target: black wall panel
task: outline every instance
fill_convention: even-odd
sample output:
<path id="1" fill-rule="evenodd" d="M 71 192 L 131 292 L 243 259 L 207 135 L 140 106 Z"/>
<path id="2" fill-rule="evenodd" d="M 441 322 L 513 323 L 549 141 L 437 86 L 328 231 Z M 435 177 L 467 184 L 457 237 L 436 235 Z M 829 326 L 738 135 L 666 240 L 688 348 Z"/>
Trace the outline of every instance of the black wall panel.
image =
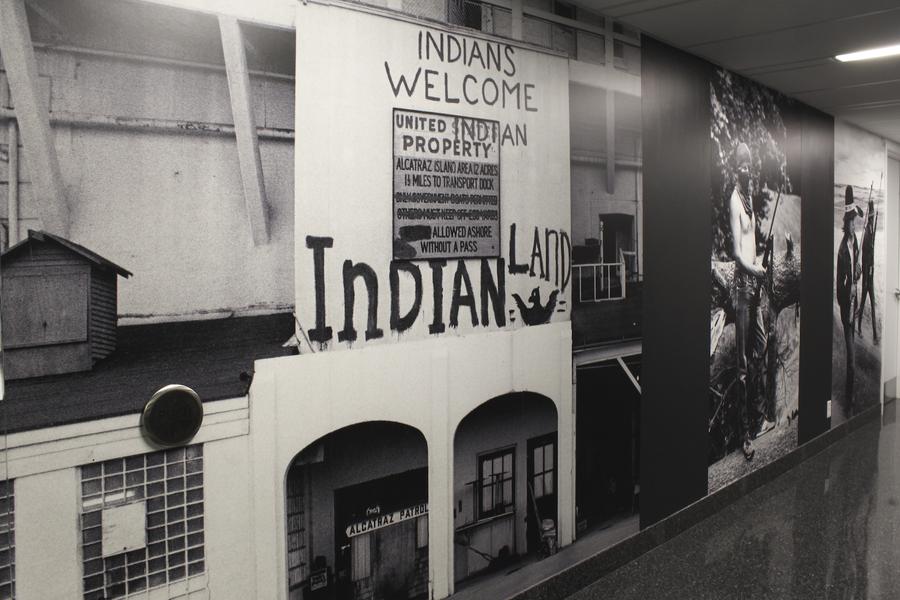
<path id="1" fill-rule="evenodd" d="M 710 191 L 711 162 L 709 81 L 714 65 L 645 36 L 642 45 L 642 93 L 644 164 L 644 256 L 645 260 L 641 446 L 641 524 L 643 528 L 675 512 L 707 494 L 709 349 L 711 220 Z M 784 115 L 790 130 L 801 133 L 787 143 L 800 145 L 800 160 L 789 169 L 795 193 L 801 194 L 802 257 L 798 439 L 801 444 L 828 430 L 826 408 L 831 386 L 831 337 L 832 333 L 834 126 L 833 118 L 799 102 L 791 105 Z"/>
<path id="2" fill-rule="evenodd" d="M 648 526 L 707 494 L 707 461 L 708 449 L 707 410 L 709 365 L 711 209 L 710 202 L 710 107 L 709 92 L 710 64 L 650 38 L 642 38 L 642 96 L 644 164 L 644 259 L 645 263 L 641 431 L 641 527 Z"/>
<path id="3" fill-rule="evenodd" d="M 832 117 L 804 105 L 802 137 L 802 174 L 803 188 L 801 220 L 802 224 L 801 337 L 799 383 L 800 388 L 798 434 L 798 440 L 801 444 L 828 430 L 827 401 L 831 395 L 833 266 L 834 258 L 833 228 L 834 136 L 834 122 Z"/>

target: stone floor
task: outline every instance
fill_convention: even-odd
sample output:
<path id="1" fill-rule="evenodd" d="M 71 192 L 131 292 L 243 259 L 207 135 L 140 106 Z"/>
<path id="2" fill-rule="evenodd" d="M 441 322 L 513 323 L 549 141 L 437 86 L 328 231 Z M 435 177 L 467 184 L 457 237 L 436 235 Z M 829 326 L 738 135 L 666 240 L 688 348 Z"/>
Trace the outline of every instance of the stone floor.
<path id="1" fill-rule="evenodd" d="M 898 423 L 896 419 L 896 402 L 886 405 L 883 419 L 870 422 L 800 465 L 752 492 L 706 520 L 572 595 L 572 600 L 603 599 L 642 600 L 683 599 L 900 599 L 900 475 L 897 452 Z"/>

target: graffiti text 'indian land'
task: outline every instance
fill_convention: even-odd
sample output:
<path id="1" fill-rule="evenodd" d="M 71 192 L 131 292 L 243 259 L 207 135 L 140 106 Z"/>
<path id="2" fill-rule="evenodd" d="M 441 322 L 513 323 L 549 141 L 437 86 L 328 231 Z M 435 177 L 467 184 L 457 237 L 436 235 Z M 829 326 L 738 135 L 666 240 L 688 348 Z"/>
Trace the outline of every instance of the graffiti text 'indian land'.
<path id="1" fill-rule="evenodd" d="M 571 278 L 571 241 L 566 231 L 534 227 L 530 254 L 527 260 L 519 264 L 516 255 L 516 224 L 511 224 L 510 229 L 508 260 L 501 257 L 493 259 L 481 258 L 475 267 L 471 260 L 461 259 L 452 262 L 445 259 L 432 259 L 425 262 L 431 275 L 432 319 L 428 329 L 431 334 L 444 333 L 448 324 L 452 328 L 458 328 L 461 310 L 466 309 L 472 326 L 490 326 L 492 320 L 499 327 L 506 326 L 506 275 L 520 275 L 553 283 L 564 292 Z M 359 337 L 354 320 L 357 279 L 362 280 L 366 293 L 367 307 L 366 340 L 382 338 L 385 334 L 378 324 L 379 276 L 369 264 L 343 260 L 341 276 L 343 287 L 344 323 L 337 335 L 339 342 L 353 342 Z M 423 272 L 425 267 L 415 262 L 393 260 L 389 267 L 390 305 L 390 329 L 398 333 L 409 330 L 420 316 L 424 291 Z M 312 250 L 315 303 L 315 327 L 308 331 L 309 340 L 323 345 L 333 339 L 333 329 L 327 324 L 325 250 L 333 247 L 333 237 L 306 236 L 306 247 Z M 453 269 L 453 287 L 449 300 L 449 319 L 445 322 L 444 268 Z M 412 279 L 412 298 L 401 298 L 400 272 Z M 478 268 L 478 294 L 473 284 L 469 268 Z"/>

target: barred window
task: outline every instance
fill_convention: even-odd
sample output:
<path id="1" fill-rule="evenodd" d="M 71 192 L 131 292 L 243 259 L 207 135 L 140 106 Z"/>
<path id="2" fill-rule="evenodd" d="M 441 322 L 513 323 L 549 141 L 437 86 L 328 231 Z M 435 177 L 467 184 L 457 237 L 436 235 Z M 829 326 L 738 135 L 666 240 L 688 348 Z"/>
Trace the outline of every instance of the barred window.
<path id="1" fill-rule="evenodd" d="M 0 600 L 13 600 L 15 596 L 15 547 L 14 524 L 14 492 L 12 480 L 2 480 L 0 484 Z"/>
<path id="2" fill-rule="evenodd" d="M 133 456 L 82 466 L 82 510 L 81 519 L 84 599 L 89 600 L 122 598 L 205 572 L 203 461 L 202 444 Z"/>

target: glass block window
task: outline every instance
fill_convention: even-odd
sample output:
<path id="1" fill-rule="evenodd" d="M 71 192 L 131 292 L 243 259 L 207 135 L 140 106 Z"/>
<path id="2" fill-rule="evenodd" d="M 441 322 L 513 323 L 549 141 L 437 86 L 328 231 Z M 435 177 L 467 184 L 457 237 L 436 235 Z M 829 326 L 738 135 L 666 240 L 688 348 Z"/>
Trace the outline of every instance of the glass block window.
<path id="1" fill-rule="evenodd" d="M 205 572 L 203 461 L 202 444 L 187 447 L 122 458 L 83 466 L 81 472 L 83 587 L 85 600 L 124 598 Z M 137 530 L 123 537 L 123 526 Z M 140 521 L 134 522 L 134 515 L 143 516 L 143 532 Z M 132 519 L 124 523 L 111 523 L 115 519 Z"/>
<path id="2" fill-rule="evenodd" d="M 13 600 L 15 596 L 15 547 L 14 524 L 14 492 L 12 480 L 2 480 L 0 484 L 0 600 Z"/>

